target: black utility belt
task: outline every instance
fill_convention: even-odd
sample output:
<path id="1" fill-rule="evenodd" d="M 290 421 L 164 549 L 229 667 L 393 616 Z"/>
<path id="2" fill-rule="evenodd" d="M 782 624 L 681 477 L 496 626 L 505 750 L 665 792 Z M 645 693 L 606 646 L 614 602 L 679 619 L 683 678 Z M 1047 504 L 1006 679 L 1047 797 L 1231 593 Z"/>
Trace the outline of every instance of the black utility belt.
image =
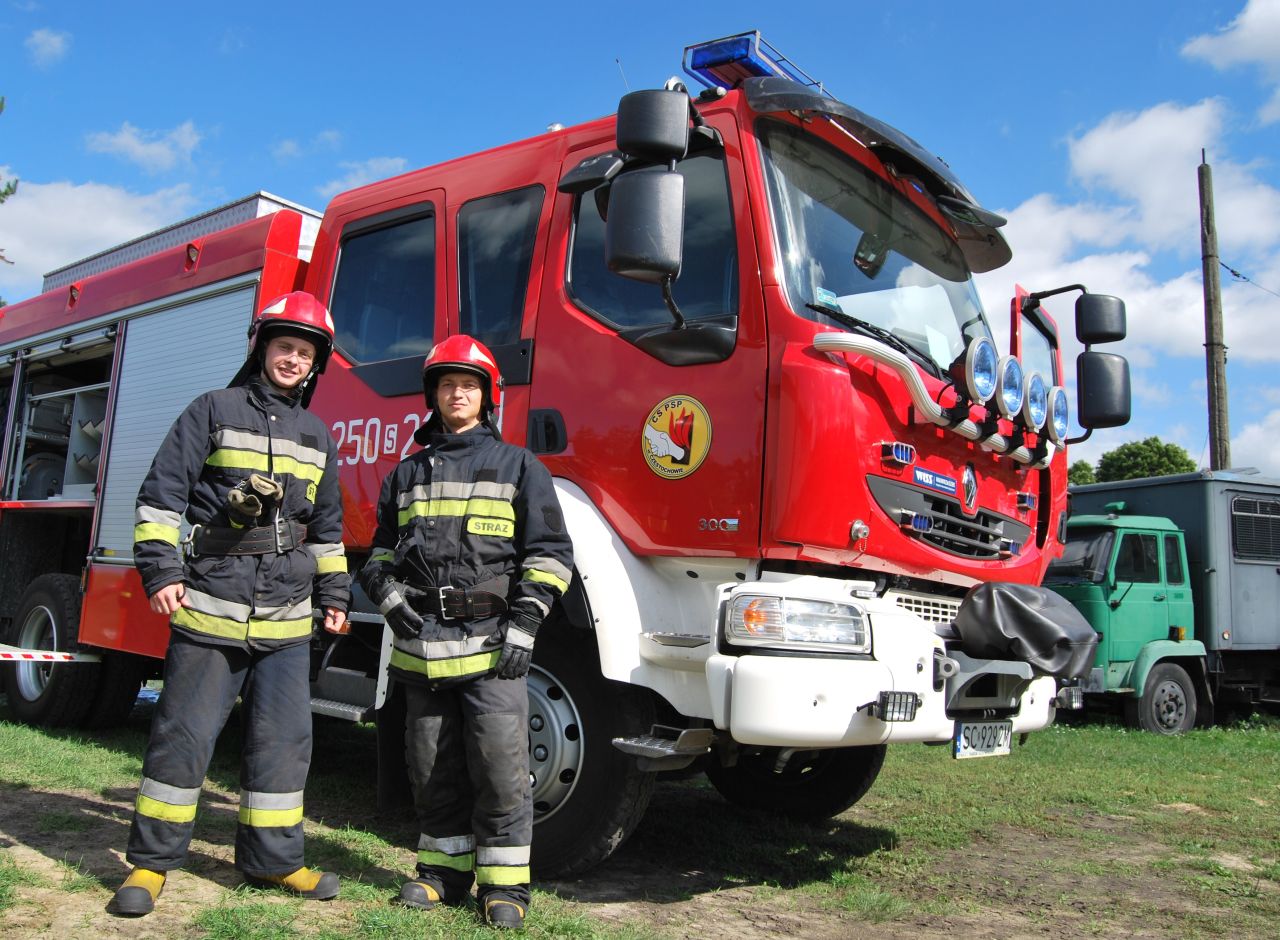
<path id="1" fill-rule="evenodd" d="M 482 590 L 468 590 L 450 587 L 420 587 L 409 585 L 406 600 L 415 611 L 421 614 L 437 615 L 443 620 L 481 620 L 502 614 L 508 609 L 505 597 Z"/>
<path id="2" fill-rule="evenodd" d="M 304 544 L 307 533 L 307 525 L 290 521 L 282 521 L 275 525 L 240 528 L 215 526 L 193 525 L 186 543 L 192 555 L 252 555 L 285 552 L 299 548 Z"/>

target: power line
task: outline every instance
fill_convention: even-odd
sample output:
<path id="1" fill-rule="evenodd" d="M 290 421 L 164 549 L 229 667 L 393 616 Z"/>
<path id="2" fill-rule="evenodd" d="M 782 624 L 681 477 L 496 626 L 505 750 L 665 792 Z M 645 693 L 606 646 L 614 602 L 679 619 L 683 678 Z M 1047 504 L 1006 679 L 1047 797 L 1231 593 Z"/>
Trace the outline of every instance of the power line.
<path id="1" fill-rule="evenodd" d="M 1270 289 L 1253 281 L 1248 277 L 1220 260 L 1219 262 L 1221 266 L 1237 279 L 1250 284 L 1276 297 L 1280 297 L 1280 293 Z"/>

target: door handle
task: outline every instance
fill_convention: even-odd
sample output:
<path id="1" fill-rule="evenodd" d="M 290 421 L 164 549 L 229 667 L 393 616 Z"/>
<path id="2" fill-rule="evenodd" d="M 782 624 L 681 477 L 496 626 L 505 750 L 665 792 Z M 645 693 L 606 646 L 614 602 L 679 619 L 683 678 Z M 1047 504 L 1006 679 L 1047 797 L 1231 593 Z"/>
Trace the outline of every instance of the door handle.
<path id="1" fill-rule="evenodd" d="M 1158 594 L 1153 597 L 1153 601 L 1164 601 L 1167 599 L 1167 595 L 1163 594 Z"/>
<path id="2" fill-rule="evenodd" d="M 535 409 L 530 411 L 527 439 L 529 449 L 537 454 L 553 454 L 563 452 L 567 446 L 567 435 L 563 419 L 560 413 L 554 409 Z"/>

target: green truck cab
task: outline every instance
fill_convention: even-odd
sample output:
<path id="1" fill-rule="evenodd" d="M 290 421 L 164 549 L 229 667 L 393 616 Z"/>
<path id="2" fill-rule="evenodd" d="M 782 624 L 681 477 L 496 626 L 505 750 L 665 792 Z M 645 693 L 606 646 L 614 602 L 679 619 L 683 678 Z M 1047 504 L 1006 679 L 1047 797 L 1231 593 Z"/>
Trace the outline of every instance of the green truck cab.
<path id="1" fill-rule="evenodd" d="M 1155 733 L 1178 734 L 1194 726 L 1212 724 L 1216 704 L 1255 705 L 1280 703 L 1280 483 L 1243 472 L 1207 472 L 1073 487 L 1065 551 L 1048 569 L 1044 585 L 1073 603 L 1100 636 L 1094 667 L 1081 683 L 1086 696 L 1120 696 L 1130 724 Z"/>

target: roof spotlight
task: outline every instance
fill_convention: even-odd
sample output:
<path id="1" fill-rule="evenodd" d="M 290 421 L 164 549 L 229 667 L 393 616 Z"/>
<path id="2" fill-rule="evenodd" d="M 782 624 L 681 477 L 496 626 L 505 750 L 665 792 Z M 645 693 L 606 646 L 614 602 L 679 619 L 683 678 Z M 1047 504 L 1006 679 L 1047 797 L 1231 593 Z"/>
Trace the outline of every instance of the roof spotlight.
<path id="1" fill-rule="evenodd" d="M 1000 361 L 998 372 L 998 387 L 995 399 L 998 410 L 1002 417 L 1012 420 L 1022 409 L 1025 396 L 1024 374 L 1020 362 L 1011 355 Z"/>
<path id="2" fill-rule="evenodd" d="M 1060 386 L 1054 386 L 1049 393 L 1049 413 L 1046 427 L 1050 440 L 1056 445 L 1061 445 L 1065 442 L 1068 431 L 1069 400 L 1065 389 Z"/>
<path id="3" fill-rule="evenodd" d="M 1038 372 L 1033 372 L 1026 380 L 1026 394 L 1022 412 L 1023 421 L 1028 428 L 1033 431 L 1039 431 L 1046 421 L 1048 410 L 1048 388 L 1043 377 Z"/>
<path id="4" fill-rule="evenodd" d="M 977 337 L 970 342 L 965 352 L 963 382 L 970 401 L 979 404 L 985 404 L 996 392 L 997 381 L 998 355 L 994 344 L 987 337 Z"/>

